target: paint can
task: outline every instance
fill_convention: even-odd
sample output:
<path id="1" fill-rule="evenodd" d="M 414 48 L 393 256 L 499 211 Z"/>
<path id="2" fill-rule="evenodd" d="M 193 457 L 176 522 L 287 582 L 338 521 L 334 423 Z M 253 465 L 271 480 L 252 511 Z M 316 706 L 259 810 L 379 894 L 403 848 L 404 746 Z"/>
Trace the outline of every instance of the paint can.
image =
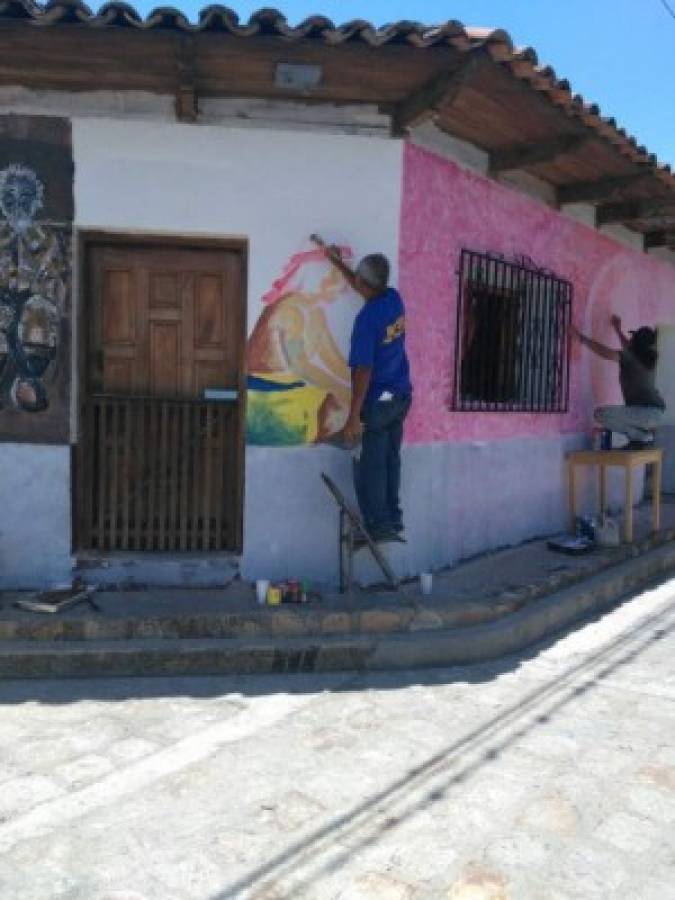
<path id="1" fill-rule="evenodd" d="M 592 434 L 592 449 L 595 451 L 607 451 L 612 449 L 612 433 L 610 430 L 601 428 L 594 428 Z"/>
<path id="2" fill-rule="evenodd" d="M 300 582 L 295 579 L 288 580 L 286 591 L 285 601 L 289 603 L 300 603 L 301 599 L 301 589 Z"/>
<path id="3" fill-rule="evenodd" d="M 273 606 L 280 605 L 282 601 L 282 591 L 280 587 L 275 585 L 271 585 L 268 590 L 267 597 L 267 601 L 268 605 Z"/>
<path id="4" fill-rule="evenodd" d="M 420 574 L 420 586 L 422 595 L 427 596 L 431 594 L 433 589 L 433 574 L 429 572 L 424 572 Z"/>

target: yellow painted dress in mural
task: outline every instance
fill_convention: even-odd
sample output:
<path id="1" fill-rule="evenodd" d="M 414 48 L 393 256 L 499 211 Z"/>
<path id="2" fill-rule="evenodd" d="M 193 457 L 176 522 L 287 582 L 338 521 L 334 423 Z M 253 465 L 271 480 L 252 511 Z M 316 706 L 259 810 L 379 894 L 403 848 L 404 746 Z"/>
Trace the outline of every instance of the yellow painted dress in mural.
<path id="1" fill-rule="evenodd" d="M 347 416 L 350 397 L 350 375 L 347 363 L 331 331 L 327 310 L 347 289 L 338 272 L 328 265 L 321 251 L 308 251 L 292 257 L 282 276 L 263 299 L 265 306 L 250 338 L 247 351 L 248 369 L 247 441 L 251 444 L 270 446 L 292 446 L 322 441 L 341 430 Z M 315 289 L 308 287 L 311 272 L 319 280 Z"/>

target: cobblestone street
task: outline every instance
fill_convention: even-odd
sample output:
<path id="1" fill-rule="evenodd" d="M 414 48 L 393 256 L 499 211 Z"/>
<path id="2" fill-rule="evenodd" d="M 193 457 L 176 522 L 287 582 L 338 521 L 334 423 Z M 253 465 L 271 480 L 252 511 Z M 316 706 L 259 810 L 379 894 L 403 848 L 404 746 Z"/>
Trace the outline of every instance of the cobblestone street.
<path id="1" fill-rule="evenodd" d="M 477 900 L 583 898 L 662 900 L 674 896 L 675 746 L 675 581 L 636 597 L 609 614 L 522 658 L 478 667 L 361 676 L 105 680 L 3 683 L 0 734 L 0 896 L 5 900 L 199 900 L 309 898 L 321 900 Z"/>

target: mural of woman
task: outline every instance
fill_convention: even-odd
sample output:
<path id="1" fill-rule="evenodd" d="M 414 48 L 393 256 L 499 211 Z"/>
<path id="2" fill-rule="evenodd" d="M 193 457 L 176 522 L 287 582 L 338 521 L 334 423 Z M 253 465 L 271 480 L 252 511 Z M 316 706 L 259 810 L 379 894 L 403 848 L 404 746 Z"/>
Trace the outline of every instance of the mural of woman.
<path id="1" fill-rule="evenodd" d="M 249 339 L 247 351 L 248 377 L 247 438 L 249 444 L 268 446 L 290 446 L 321 442 L 341 430 L 347 417 L 350 398 L 350 375 L 346 360 L 346 347 L 354 316 L 361 304 L 337 270 L 329 264 L 321 250 L 314 249 L 293 254 L 279 279 L 262 298 L 264 308 Z M 352 250 L 343 247 L 343 255 L 350 259 Z"/>

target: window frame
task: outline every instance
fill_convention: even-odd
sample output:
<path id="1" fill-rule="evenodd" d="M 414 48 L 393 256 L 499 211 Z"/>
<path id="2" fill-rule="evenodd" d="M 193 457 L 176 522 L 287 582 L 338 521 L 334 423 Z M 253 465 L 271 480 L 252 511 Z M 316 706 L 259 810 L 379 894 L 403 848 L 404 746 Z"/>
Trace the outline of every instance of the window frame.
<path id="1" fill-rule="evenodd" d="M 569 410 L 570 376 L 570 328 L 574 289 L 572 282 L 547 269 L 539 267 L 527 256 L 507 258 L 502 255 L 463 248 L 459 254 L 454 382 L 451 409 L 458 412 L 505 412 L 533 414 L 566 414 Z M 486 307 L 505 304 L 500 310 L 501 322 L 486 318 L 482 323 L 470 322 L 471 308 L 482 301 Z M 512 330 L 509 340 L 504 342 L 504 325 Z M 472 397 L 467 390 L 467 380 L 472 388 Z M 467 332 L 471 326 L 473 330 L 470 340 Z"/>

